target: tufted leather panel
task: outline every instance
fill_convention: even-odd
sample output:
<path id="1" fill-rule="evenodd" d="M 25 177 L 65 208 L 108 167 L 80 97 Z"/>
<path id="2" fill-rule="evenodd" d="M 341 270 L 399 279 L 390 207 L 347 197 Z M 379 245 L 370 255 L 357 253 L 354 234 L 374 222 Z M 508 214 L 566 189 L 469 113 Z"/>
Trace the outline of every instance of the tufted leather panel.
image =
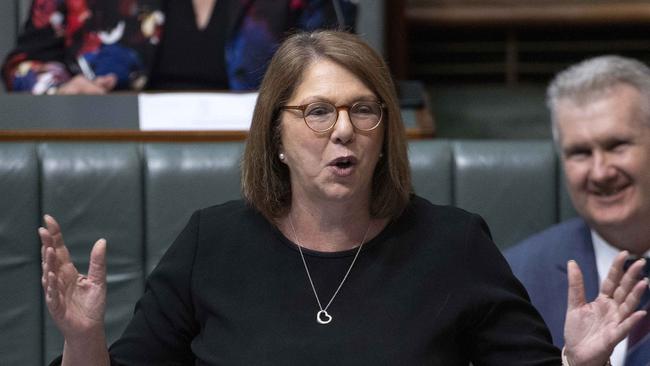
<path id="1" fill-rule="evenodd" d="M 502 249 L 513 244 L 529 235 L 557 222 L 557 183 L 556 160 L 552 144 L 547 141 L 519 141 L 511 142 L 487 141 L 459 141 L 454 143 L 455 169 L 455 191 L 454 204 L 465 209 L 481 214 L 491 228 L 493 237 L 498 246 Z"/>
<path id="2" fill-rule="evenodd" d="M 35 144 L 6 143 L 0 145 L 0 295 L 0 360 L 0 365 L 35 365 L 42 364 L 42 351 L 41 312 L 40 259 L 39 241 L 35 229 L 39 224 L 39 180 L 38 165 Z"/>
<path id="3" fill-rule="evenodd" d="M 240 187 L 239 170 L 240 158 L 243 151 L 243 143 L 195 143 L 193 144 L 150 144 L 145 146 L 145 166 L 146 234 L 146 264 L 147 272 L 151 271 L 174 239 L 186 224 L 192 212 L 200 208 L 231 200 L 240 198 Z"/>
<path id="4" fill-rule="evenodd" d="M 439 140 L 434 144 L 426 140 L 412 141 L 409 145 L 409 161 L 412 171 L 412 179 L 415 192 L 425 198 L 436 204 L 447 205 L 452 203 L 453 176 L 452 172 L 453 164 L 453 159 L 451 145 L 449 141 L 443 140 Z"/>
<path id="5" fill-rule="evenodd" d="M 62 228 L 66 243 L 80 272 L 86 272 L 90 250 L 95 241 L 102 237 L 107 238 L 108 288 L 108 298 L 106 319 L 109 343 L 120 335 L 131 316 L 134 304 L 142 292 L 144 275 L 143 258 L 143 190 L 140 163 L 139 145 L 114 143 L 47 143 L 41 145 L 39 151 L 42 163 L 41 175 L 43 211 L 56 217 Z M 60 353 L 63 339 L 46 314 L 45 331 L 45 354 L 47 361 Z"/>

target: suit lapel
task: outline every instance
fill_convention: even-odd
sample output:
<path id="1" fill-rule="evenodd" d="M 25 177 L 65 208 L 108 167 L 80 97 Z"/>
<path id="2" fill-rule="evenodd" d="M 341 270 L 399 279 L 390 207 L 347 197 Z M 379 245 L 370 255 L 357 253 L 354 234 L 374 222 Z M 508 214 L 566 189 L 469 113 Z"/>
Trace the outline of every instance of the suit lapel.
<path id="1" fill-rule="evenodd" d="M 573 259 L 578 263 L 582 272 L 585 286 L 585 294 L 587 301 L 593 301 L 597 296 L 599 292 L 599 280 L 596 263 L 595 254 L 591 237 L 591 232 L 586 222 L 580 219 L 580 225 L 577 225 L 574 231 L 568 233 L 568 241 L 574 245 L 567 245 L 565 249 L 567 250 L 566 256 L 558 256 L 561 260 L 556 265 L 557 270 L 560 271 L 565 278 L 567 273 L 566 259 Z"/>

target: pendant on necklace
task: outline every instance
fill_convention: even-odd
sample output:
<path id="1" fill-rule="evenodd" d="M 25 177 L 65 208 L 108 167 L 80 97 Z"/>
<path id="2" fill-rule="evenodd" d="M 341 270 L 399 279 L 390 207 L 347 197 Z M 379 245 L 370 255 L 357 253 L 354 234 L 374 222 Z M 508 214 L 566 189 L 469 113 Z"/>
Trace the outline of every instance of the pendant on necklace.
<path id="1" fill-rule="evenodd" d="M 316 319 L 317 317 L 317 322 L 320 324 L 327 324 L 331 322 L 332 320 L 332 316 L 328 314 L 326 310 L 320 310 L 317 314 Z"/>

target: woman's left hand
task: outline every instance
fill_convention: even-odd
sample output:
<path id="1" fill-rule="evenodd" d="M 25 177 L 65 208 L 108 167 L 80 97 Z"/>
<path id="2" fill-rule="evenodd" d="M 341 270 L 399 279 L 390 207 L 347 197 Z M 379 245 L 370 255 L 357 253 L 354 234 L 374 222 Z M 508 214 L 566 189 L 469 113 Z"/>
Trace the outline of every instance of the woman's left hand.
<path id="1" fill-rule="evenodd" d="M 564 333 L 565 339 L 565 353 L 572 366 L 602 366 L 606 364 L 615 346 L 626 337 L 634 324 L 646 315 L 645 311 L 636 310 L 642 295 L 648 287 L 648 279 L 639 279 L 645 260 L 637 260 L 627 271 L 623 271 L 623 265 L 628 255 L 626 250 L 617 255 L 601 288 L 598 297 L 592 302 L 586 303 L 583 277 L 578 264 L 574 261 L 568 261 L 568 303 Z"/>

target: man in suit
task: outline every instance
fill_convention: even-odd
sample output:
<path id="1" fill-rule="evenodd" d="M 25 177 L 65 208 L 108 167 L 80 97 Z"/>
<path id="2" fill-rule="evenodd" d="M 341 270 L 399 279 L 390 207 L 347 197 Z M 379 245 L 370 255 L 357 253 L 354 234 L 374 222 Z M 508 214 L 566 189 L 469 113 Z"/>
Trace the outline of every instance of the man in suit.
<path id="1" fill-rule="evenodd" d="M 526 287 L 533 303 L 541 313 L 552 333 L 554 343 L 561 348 L 564 344 L 563 328 L 567 301 L 567 261 L 576 260 L 583 272 L 587 300 L 592 301 L 598 294 L 598 290 L 615 256 L 624 250 L 635 256 L 648 256 L 650 249 L 650 69 L 639 61 L 617 56 L 602 56 L 583 61 L 558 74 L 547 88 L 547 102 L 551 111 L 553 134 L 565 174 L 568 190 L 579 217 L 561 223 L 534 235 L 508 250 L 505 254 L 514 272 Z M 649 340 L 650 336 L 631 335 L 617 345 L 612 356 L 612 366 L 650 366 L 650 342 L 641 347 L 637 341 Z"/>

